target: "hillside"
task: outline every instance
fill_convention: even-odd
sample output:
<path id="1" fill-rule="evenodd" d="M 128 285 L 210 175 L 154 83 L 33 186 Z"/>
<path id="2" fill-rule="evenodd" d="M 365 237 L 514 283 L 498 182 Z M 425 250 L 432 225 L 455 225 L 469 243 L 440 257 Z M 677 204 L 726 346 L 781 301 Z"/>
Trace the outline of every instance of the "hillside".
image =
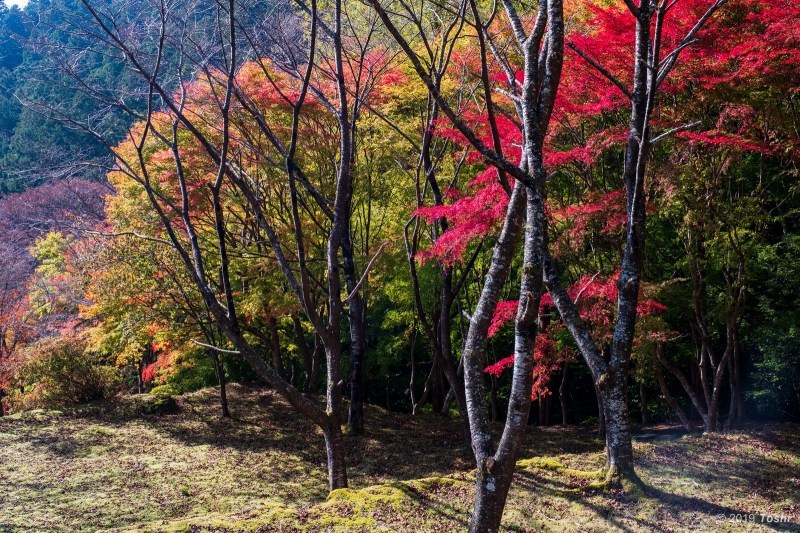
<path id="1" fill-rule="evenodd" d="M 70 411 L 35 411 L 0 419 L 0 531 L 104 530 L 267 531 L 283 530 L 444 531 L 464 529 L 472 499 L 471 461 L 463 454 L 455 423 L 428 415 L 412 417 L 368 406 L 365 437 L 347 437 L 351 487 L 326 496 L 325 458 L 321 437 L 309 438 L 309 423 L 298 419 L 272 391 L 233 385 L 230 392 L 233 420 L 218 419 L 213 388 L 176 398 L 174 406 L 148 397 L 131 397 Z M 603 464 L 602 444 L 587 428 L 531 428 L 503 521 L 508 530 L 632 531 L 733 530 L 800 530 L 800 427 L 784 425 L 764 427 L 759 431 L 636 443 L 638 466 L 646 492 L 623 495 L 598 489 L 591 473 Z M 755 524 L 718 519 L 718 514 L 754 513 Z M 786 519 L 783 523 L 761 523 L 761 515 Z"/>

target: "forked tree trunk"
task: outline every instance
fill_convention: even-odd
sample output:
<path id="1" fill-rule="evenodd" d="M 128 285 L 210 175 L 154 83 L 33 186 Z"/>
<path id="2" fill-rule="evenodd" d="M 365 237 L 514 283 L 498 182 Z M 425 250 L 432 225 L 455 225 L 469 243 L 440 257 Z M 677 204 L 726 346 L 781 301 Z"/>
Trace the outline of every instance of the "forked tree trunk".
<path id="1" fill-rule="evenodd" d="M 672 4 L 665 2 L 625 1 L 636 21 L 633 60 L 633 85 L 631 89 L 574 45 L 570 46 L 627 95 L 631 102 L 631 117 L 625 154 L 623 177 L 626 194 L 626 209 L 625 244 L 619 277 L 616 321 L 609 360 L 604 359 L 588 328 L 581 319 L 574 302 L 566 292 L 553 262 L 549 257 L 546 266 L 548 288 L 559 311 L 589 366 L 601 397 L 606 418 L 606 436 L 609 472 L 609 481 L 629 477 L 635 480 L 630 429 L 628 423 L 625 387 L 634 336 L 645 246 L 646 193 L 645 182 L 648 160 L 652 145 L 651 119 L 660 85 L 676 64 L 681 50 L 691 45 L 695 40 L 697 33 L 725 0 L 719 0 L 711 5 L 685 35 L 676 50 L 662 56 L 664 20 Z"/>
<path id="2" fill-rule="evenodd" d="M 329 369 L 326 390 L 327 410 L 322 410 L 314 401 L 281 378 L 273 367 L 266 363 L 262 357 L 230 322 L 221 319 L 224 312 L 217 302 L 208 298 L 210 310 L 219 316 L 222 330 L 257 375 L 275 388 L 277 393 L 286 399 L 297 412 L 311 420 L 323 431 L 326 447 L 330 490 L 347 487 L 346 465 L 341 425 L 341 372 L 339 365 L 341 351 L 338 337 L 331 336 L 327 339 L 325 352 L 326 360 Z"/>
<path id="3" fill-rule="evenodd" d="M 516 457 L 527 423 L 530 407 L 534 345 L 538 333 L 537 318 L 542 288 L 542 272 L 546 243 L 545 195 L 542 189 L 547 178 L 542 148 L 551 117 L 561 76 L 564 40 L 563 6 L 561 0 L 538 3 L 536 19 L 528 36 L 514 2 L 503 0 L 503 7 L 514 28 L 515 37 L 524 57 L 524 83 L 519 88 L 513 68 L 506 69 L 510 90 L 517 95 L 517 111 L 523 128 L 523 157 L 520 165 L 514 165 L 504 158 L 496 123 L 493 119 L 492 89 L 486 50 L 497 51 L 490 43 L 475 0 L 464 3 L 462 9 L 472 11 L 469 24 L 476 28 L 481 62 L 481 78 L 493 148 L 489 148 L 459 116 L 440 91 L 427 67 L 379 0 L 368 0 L 389 32 L 402 49 L 433 98 L 450 121 L 481 154 L 497 168 L 499 181 L 510 195 L 502 228 L 496 241 L 486 277 L 466 335 L 462 357 L 464 364 L 465 394 L 473 450 L 476 462 L 476 487 L 474 507 L 469 530 L 482 533 L 498 531 L 516 463 Z M 522 219 L 526 219 L 524 253 L 516 324 L 512 386 L 503 434 L 496 446 L 492 438 L 484 379 L 488 329 L 507 280 L 519 237 Z M 457 28 L 466 21 L 466 13 L 458 12 L 450 28 Z M 508 181 L 508 175 L 517 179 L 513 186 Z M 497 56 L 498 61 L 504 63 L 504 58 Z"/>
<path id="4" fill-rule="evenodd" d="M 485 409 L 471 411 L 471 426 L 477 463 L 475 503 L 469 529 L 474 532 L 495 532 L 499 530 L 516 463 L 516 453 L 528 420 L 531 404 L 530 395 L 532 384 L 533 348 L 537 334 L 537 319 L 542 277 L 538 254 L 541 249 L 535 234 L 541 226 L 536 225 L 541 202 L 539 198 L 528 200 L 524 261 L 520 293 L 525 297 L 521 299 L 516 321 L 514 369 L 505 430 L 496 451 L 489 433 L 482 434 L 490 428 Z M 468 358 L 465 368 L 467 399 L 471 406 L 479 405 L 477 396 L 484 397 L 481 365 L 470 364 Z M 526 194 L 515 187 L 508 210 L 513 210 L 515 204 L 525 198 Z M 471 347 L 470 342 L 484 342 L 482 335 L 476 339 L 474 335 L 468 336 L 465 354 Z M 506 243 L 497 252 L 511 253 L 514 249 Z M 491 316 L 482 316 L 488 325 Z M 475 315 L 482 312 L 479 302 Z M 506 264 L 506 259 L 501 259 L 497 264 Z"/>
<path id="5" fill-rule="evenodd" d="M 738 265 L 738 274 L 734 275 L 731 269 L 726 268 L 724 272 L 728 291 L 728 308 L 725 314 L 725 349 L 721 356 L 716 356 L 710 338 L 706 306 L 706 293 L 705 272 L 701 266 L 704 262 L 697 259 L 704 257 L 705 252 L 703 244 L 697 237 L 689 243 L 693 291 L 693 308 L 692 339 L 698 353 L 698 362 L 696 369 L 699 376 L 699 383 L 694 384 L 689 381 L 681 370 L 673 365 L 664 355 L 660 346 L 656 352 L 657 358 L 661 365 L 677 378 L 703 420 L 705 431 L 709 433 L 718 431 L 720 427 L 719 419 L 721 398 L 725 372 L 733 370 L 733 363 L 738 351 L 738 323 L 740 311 L 745 295 L 745 291 L 741 284 L 745 265 L 740 261 Z M 728 376 L 731 387 L 731 402 L 735 405 L 737 392 L 736 376 Z M 736 406 L 732 405 L 730 411 L 731 416 L 736 414 Z"/>
<path id="6" fill-rule="evenodd" d="M 311 284 L 297 189 L 298 178 L 302 172 L 295 161 L 300 113 L 311 82 L 315 60 L 319 15 L 315 1 L 311 5 L 308 64 L 297 99 L 292 103 L 291 134 L 287 144 L 273 135 L 263 116 L 241 92 L 235 81 L 239 67 L 237 46 L 241 39 L 236 33 L 240 25 L 234 13 L 236 3 L 231 1 L 217 13 L 225 67 L 224 98 L 217 100 L 221 125 L 212 129 L 221 133 L 221 141 L 207 137 L 205 121 L 202 126 L 185 109 L 183 95 L 176 97 L 176 91 L 163 85 L 158 66 L 152 71 L 147 61 L 120 34 L 112 16 L 102 13 L 88 0 L 81 3 L 107 38 L 103 40 L 124 54 L 135 72 L 148 82 L 147 121 L 138 141 L 134 142 L 136 154 L 130 161 L 116 152 L 117 160 L 145 190 L 149 202 L 172 246 L 179 255 L 207 308 L 238 354 L 298 412 L 312 421 L 324 431 L 329 465 L 329 485 L 332 490 L 347 486 L 344 447 L 341 432 L 341 318 L 344 314 L 339 253 L 350 215 L 346 208 L 353 193 L 353 132 L 357 116 L 355 104 L 351 123 L 342 36 L 342 0 L 336 0 L 327 9 L 335 15 L 331 33 L 337 94 L 340 149 L 333 202 L 319 199 L 311 186 L 305 188 L 332 220 L 325 250 L 327 320 L 318 314 Z M 222 192 L 229 184 L 250 210 L 250 214 L 265 237 L 288 286 L 325 345 L 328 371 L 327 406 L 324 410 L 284 379 L 278 360 L 272 368 L 242 333 L 237 315 L 235 290 L 231 281 L 228 257 L 228 220 L 223 209 Z M 230 159 L 230 130 L 234 93 L 237 107 L 254 120 L 274 148 L 283 155 L 288 183 L 293 233 L 296 255 L 291 259 L 285 255 L 286 244 L 265 210 L 261 195 L 248 177 Z M 202 246 L 195 225 L 195 203 L 190 201 L 179 131 L 192 135 L 218 169 L 215 180 L 208 183 L 213 211 L 219 267 L 219 284 L 213 283 L 207 270 L 206 246 Z M 155 136 L 172 151 L 180 197 L 167 215 L 150 180 L 145 148 Z M 155 134 L 152 119 L 154 99 L 172 118 L 171 135 Z M 170 19 L 162 2 L 160 31 L 164 32 Z M 159 43 L 155 64 L 159 66 L 165 50 L 163 38 Z M 180 215 L 179 219 L 173 219 L 173 211 Z"/>
<path id="7" fill-rule="evenodd" d="M 721 392 L 721 387 L 730 351 L 727 349 L 716 369 L 712 374 L 713 380 L 709 385 L 699 385 L 704 392 L 703 398 L 708 398 L 707 403 L 702 400 L 700 395 L 692 385 L 681 370 L 670 363 L 662 353 L 658 352 L 658 359 L 662 366 L 676 377 L 691 400 L 693 405 L 702 418 L 704 426 L 706 432 L 715 432 L 718 428 L 719 401 Z M 702 365 L 706 361 L 701 361 Z"/>

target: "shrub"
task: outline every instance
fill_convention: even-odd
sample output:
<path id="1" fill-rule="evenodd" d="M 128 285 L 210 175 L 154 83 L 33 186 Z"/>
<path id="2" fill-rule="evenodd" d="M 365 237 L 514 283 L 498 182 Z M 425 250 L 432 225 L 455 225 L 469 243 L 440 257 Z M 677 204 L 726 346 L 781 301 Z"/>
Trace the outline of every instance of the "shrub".
<path id="1" fill-rule="evenodd" d="M 178 405 L 174 397 L 163 393 L 144 395 L 146 397 L 140 400 L 142 414 L 155 415 L 173 414 L 179 411 Z"/>
<path id="2" fill-rule="evenodd" d="M 173 396 L 181 394 L 182 392 L 180 389 L 171 384 L 166 384 L 154 387 L 150 392 L 151 395 L 156 396 Z"/>
<path id="3" fill-rule="evenodd" d="M 84 403 L 109 397 L 118 390 L 120 377 L 117 370 L 104 362 L 99 355 L 88 350 L 84 339 L 76 335 L 64 335 L 45 339 L 26 347 L 22 353 L 16 369 L 15 382 L 4 401 L 7 407 L 12 411 L 19 411 L 37 408 L 49 409 Z"/>

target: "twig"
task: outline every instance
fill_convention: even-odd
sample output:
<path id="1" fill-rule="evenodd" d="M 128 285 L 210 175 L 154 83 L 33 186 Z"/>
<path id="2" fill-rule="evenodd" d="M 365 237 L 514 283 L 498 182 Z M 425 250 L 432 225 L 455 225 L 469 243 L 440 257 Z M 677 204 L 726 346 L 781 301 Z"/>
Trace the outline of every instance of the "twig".
<path id="1" fill-rule="evenodd" d="M 229 350 L 221 348 L 192 339 L 190 339 L 190 343 L 191 342 L 199 346 L 207 348 L 223 353 L 240 355 L 242 352 L 235 350 Z"/>
<path id="2" fill-rule="evenodd" d="M 591 65 L 625 94 L 629 99 L 633 98 L 631 91 L 615 76 L 573 43 L 568 41 L 566 45 L 574 51 Z"/>
<path id="3" fill-rule="evenodd" d="M 137 232 L 130 231 L 118 232 L 111 232 L 111 233 L 92 230 L 83 230 L 84 233 L 105 237 L 132 236 L 144 240 L 155 242 L 169 246 L 171 248 L 175 248 L 174 244 L 167 240 L 155 237 L 144 235 Z"/>
<path id="4" fill-rule="evenodd" d="M 574 303 L 577 304 L 584 291 L 592 284 L 602 271 L 598 271 L 579 291 L 574 300 Z"/>
<path id="5" fill-rule="evenodd" d="M 701 125 L 701 121 L 695 121 L 695 122 L 676 127 L 669 130 L 659 135 L 653 139 L 649 144 L 654 145 L 663 140 L 677 133 L 690 129 L 694 128 Z"/>
<path id="6" fill-rule="evenodd" d="M 359 290 L 362 285 L 366 279 L 373 265 L 384 249 L 384 248 L 390 244 L 390 241 L 385 241 L 380 247 L 373 257 L 367 265 L 360 279 L 349 295 L 345 299 L 345 301 L 348 301 L 355 297 Z"/>

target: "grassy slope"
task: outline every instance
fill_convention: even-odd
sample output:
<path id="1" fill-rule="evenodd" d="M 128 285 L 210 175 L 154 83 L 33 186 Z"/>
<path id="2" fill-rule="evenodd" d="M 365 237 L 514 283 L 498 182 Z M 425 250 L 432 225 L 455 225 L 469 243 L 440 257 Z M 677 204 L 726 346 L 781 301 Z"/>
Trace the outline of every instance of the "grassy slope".
<path id="1" fill-rule="evenodd" d="M 444 531 L 465 528 L 472 495 L 471 461 L 460 449 L 460 433 L 455 423 L 436 417 L 409 417 L 370 407 L 367 414 L 368 435 L 348 441 L 351 488 L 327 496 L 322 437 L 307 422 L 297 419 L 282 400 L 269 391 L 231 387 L 232 421 L 219 420 L 212 389 L 181 397 L 177 414 L 142 415 L 143 398 L 131 398 L 78 412 L 37 412 L 0 419 L 0 531 L 129 529 L 134 530 L 284 530 Z M 526 531 L 550 530 L 565 531 L 800 530 L 800 427 L 787 425 L 714 436 L 692 436 L 673 441 L 637 444 L 637 459 L 646 495 L 637 497 L 594 489 L 592 473 L 603 465 L 602 443 L 580 428 L 532 430 L 503 521 L 508 529 Z M 746 523 L 717 518 L 720 513 L 748 513 L 785 516 L 793 523 L 776 524 Z"/>

